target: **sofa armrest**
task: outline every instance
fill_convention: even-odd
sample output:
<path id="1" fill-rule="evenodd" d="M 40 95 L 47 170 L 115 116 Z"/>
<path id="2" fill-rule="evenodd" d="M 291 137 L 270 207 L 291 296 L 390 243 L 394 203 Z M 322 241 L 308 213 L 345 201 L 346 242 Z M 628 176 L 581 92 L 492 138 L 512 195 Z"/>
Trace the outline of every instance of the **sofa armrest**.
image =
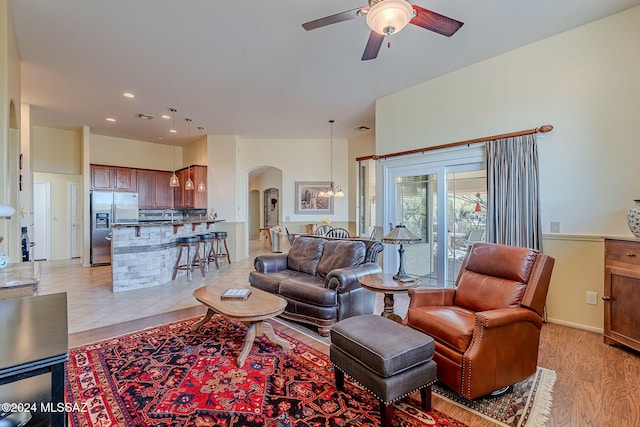
<path id="1" fill-rule="evenodd" d="M 408 290 L 408 294 L 410 299 L 409 307 L 430 306 L 448 306 L 454 304 L 456 290 L 451 288 L 413 288 Z"/>
<path id="2" fill-rule="evenodd" d="M 344 293 L 362 287 L 357 278 L 370 274 L 382 273 L 381 267 L 377 264 L 373 263 L 365 263 L 357 266 L 348 267 L 332 270 L 327 276 L 325 282 L 325 287 L 336 290 L 339 293 Z"/>
<path id="3" fill-rule="evenodd" d="M 270 273 L 287 269 L 287 254 L 266 254 L 258 256 L 254 259 L 254 267 L 256 271 L 264 273 Z"/>

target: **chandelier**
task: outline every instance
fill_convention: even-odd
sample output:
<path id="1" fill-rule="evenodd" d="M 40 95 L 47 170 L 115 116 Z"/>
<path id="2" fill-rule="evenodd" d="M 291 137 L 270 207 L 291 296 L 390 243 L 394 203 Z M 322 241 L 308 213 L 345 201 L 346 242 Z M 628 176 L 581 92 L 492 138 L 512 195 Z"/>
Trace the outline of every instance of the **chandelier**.
<path id="1" fill-rule="evenodd" d="M 327 190 L 323 190 L 319 193 L 319 197 L 334 197 L 341 198 L 345 196 L 343 191 L 340 186 L 336 186 L 334 191 L 333 172 L 333 128 L 334 120 L 329 120 L 331 132 L 330 149 L 330 186 Z"/>

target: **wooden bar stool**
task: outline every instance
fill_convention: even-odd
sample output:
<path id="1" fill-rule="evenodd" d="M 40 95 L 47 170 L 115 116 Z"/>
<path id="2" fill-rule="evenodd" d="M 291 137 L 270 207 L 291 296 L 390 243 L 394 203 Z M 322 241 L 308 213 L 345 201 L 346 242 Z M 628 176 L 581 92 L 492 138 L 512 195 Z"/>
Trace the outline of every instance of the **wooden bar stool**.
<path id="1" fill-rule="evenodd" d="M 213 232 L 215 243 L 215 249 L 216 257 L 220 258 L 225 257 L 227 258 L 229 265 L 231 262 L 230 256 L 226 240 L 227 238 L 227 232 Z M 222 247 L 224 244 L 224 253 L 222 253 Z"/>
<path id="2" fill-rule="evenodd" d="M 197 236 L 191 236 L 187 237 L 179 237 L 177 240 L 177 244 L 179 248 L 179 252 L 176 261 L 173 272 L 172 280 L 175 280 L 178 270 L 186 270 L 188 280 L 192 281 L 192 274 L 194 267 L 199 267 L 201 271 L 202 276 L 205 277 L 204 265 L 199 254 L 200 238 Z M 186 259 L 181 265 L 180 263 L 184 249 L 186 249 Z"/>
<path id="3" fill-rule="evenodd" d="M 211 260 L 211 252 L 213 251 L 214 243 L 214 237 L 212 233 L 208 233 L 198 235 L 200 242 L 200 246 L 202 250 L 200 257 L 201 262 L 204 264 L 205 271 L 208 272 L 209 270 L 209 264 Z M 218 269 L 219 269 L 219 265 L 216 257 L 214 260 Z"/>

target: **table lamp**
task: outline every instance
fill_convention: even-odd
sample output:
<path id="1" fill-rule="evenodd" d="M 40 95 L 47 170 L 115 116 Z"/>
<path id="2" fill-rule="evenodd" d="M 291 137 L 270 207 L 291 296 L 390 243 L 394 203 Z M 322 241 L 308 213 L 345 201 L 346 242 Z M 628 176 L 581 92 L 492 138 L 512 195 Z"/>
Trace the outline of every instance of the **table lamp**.
<path id="1" fill-rule="evenodd" d="M 396 275 L 393 276 L 393 279 L 403 281 L 411 278 L 405 273 L 403 262 L 403 257 L 404 251 L 403 244 L 413 244 L 422 241 L 421 237 L 414 234 L 403 225 L 397 225 L 386 235 L 382 239 L 383 243 L 397 244 L 401 244 L 398 250 L 399 254 L 399 269 Z"/>

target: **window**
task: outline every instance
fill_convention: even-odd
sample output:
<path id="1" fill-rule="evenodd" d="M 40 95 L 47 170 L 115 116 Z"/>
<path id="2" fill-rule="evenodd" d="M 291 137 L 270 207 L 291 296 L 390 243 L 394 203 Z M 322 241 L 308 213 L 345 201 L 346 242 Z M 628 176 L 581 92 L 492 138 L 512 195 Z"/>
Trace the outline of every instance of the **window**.
<path id="1" fill-rule="evenodd" d="M 359 161 L 358 168 L 358 226 L 357 235 L 365 237 L 372 237 L 379 240 L 382 236 L 375 231 L 376 219 L 376 195 L 375 191 L 376 185 L 376 161 L 370 159 Z"/>

